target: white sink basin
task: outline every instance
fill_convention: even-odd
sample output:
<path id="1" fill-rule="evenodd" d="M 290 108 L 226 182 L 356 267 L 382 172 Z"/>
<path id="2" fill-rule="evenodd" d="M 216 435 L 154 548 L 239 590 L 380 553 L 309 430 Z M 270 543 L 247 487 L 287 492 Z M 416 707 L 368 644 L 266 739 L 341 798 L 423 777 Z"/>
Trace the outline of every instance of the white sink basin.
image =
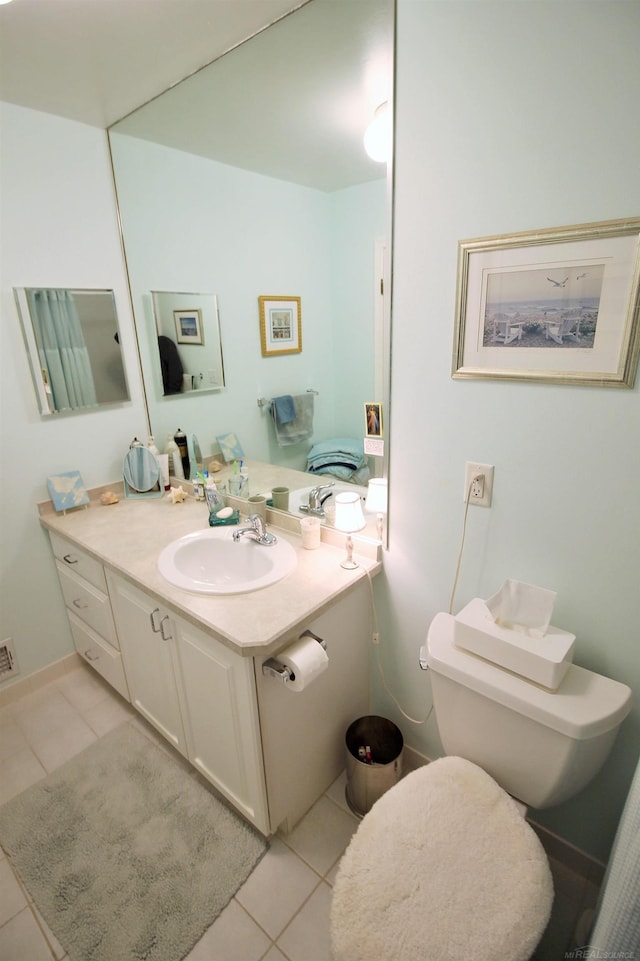
<path id="1" fill-rule="evenodd" d="M 367 487 L 336 481 L 333 487 L 320 492 L 320 496 L 324 509 L 335 507 L 335 498 L 336 494 L 346 492 L 352 493 L 355 492 L 360 495 L 364 510 L 364 504 L 367 494 Z M 289 499 L 289 512 L 295 514 L 300 514 L 300 506 L 309 504 L 309 495 L 314 486 L 322 485 L 330 482 L 318 479 L 318 484 L 307 487 L 294 490 L 290 492 Z"/>
<path id="2" fill-rule="evenodd" d="M 169 544 L 159 555 L 158 568 L 161 575 L 170 583 L 184 590 L 201 594 L 231 594 L 251 592 L 275 583 L 291 572 L 296 567 L 296 551 L 288 542 L 279 538 L 275 544 L 268 546 L 259 545 L 250 535 L 245 535 L 237 542 L 232 541 L 233 527 L 210 528 L 187 535 Z"/>

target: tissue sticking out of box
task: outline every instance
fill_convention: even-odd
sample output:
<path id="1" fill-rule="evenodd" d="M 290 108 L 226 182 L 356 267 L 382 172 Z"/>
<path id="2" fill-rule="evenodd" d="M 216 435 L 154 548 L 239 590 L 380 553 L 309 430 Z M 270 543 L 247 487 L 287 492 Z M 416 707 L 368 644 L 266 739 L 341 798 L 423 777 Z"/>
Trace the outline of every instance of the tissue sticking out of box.
<path id="1" fill-rule="evenodd" d="M 485 601 L 486 605 L 495 623 L 500 626 L 536 637 L 543 637 L 548 629 L 557 595 L 554 591 L 513 580 L 506 580 L 498 591 Z"/>
<path id="2" fill-rule="evenodd" d="M 553 591 L 507 579 L 499 591 L 486 600 L 475 598 L 455 616 L 454 639 L 456 645 L 551 690 L 557 690 L 572 661 L 576 636 L 549 624 L 557 594 Z"/>

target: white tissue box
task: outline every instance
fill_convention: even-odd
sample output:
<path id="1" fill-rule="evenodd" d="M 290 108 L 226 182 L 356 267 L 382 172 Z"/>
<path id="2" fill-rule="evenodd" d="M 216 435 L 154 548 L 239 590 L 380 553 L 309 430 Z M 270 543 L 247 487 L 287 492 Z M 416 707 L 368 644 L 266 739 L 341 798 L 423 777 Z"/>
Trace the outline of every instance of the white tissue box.
<path id="1" fill-rule="evenodd" d="M 521 676 L 552 690 L 557 690 L 572 662 L 576 636 L 550 624 L 544 635 L 536 636 L 496 624 L 486 602 L 478 597 L 464 607 L 454 618 L 454 643 L 459 647 L 484 658 Z"/>

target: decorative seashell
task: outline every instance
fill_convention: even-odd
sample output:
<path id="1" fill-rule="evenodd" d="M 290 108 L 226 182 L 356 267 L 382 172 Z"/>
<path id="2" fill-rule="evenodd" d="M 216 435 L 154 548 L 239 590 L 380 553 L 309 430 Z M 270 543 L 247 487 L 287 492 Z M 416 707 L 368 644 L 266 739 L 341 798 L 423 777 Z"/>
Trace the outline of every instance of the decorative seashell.
<path id="1" fill-rule="evenodd" d="M 186 499 L 187 495 L 181 485 L 177 488 L 171 487 L 167 495 L 171 500 L 172 503 L 174 504 L 182 502 Z"/>

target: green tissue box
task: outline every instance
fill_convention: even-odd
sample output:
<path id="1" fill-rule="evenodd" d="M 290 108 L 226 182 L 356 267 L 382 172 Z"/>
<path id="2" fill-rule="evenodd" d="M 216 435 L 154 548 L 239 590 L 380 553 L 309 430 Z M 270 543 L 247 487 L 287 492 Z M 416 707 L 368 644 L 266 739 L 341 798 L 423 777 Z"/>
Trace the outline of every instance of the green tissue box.
<path id="1" fill-rule="evenodd" d="M 210 512 L 209 517 L 209 526 L 229 526 L 238 524 L 240 515 L 238 510 L 236 508 L 229 517 L 221 518 L 214 512 Z"/>

